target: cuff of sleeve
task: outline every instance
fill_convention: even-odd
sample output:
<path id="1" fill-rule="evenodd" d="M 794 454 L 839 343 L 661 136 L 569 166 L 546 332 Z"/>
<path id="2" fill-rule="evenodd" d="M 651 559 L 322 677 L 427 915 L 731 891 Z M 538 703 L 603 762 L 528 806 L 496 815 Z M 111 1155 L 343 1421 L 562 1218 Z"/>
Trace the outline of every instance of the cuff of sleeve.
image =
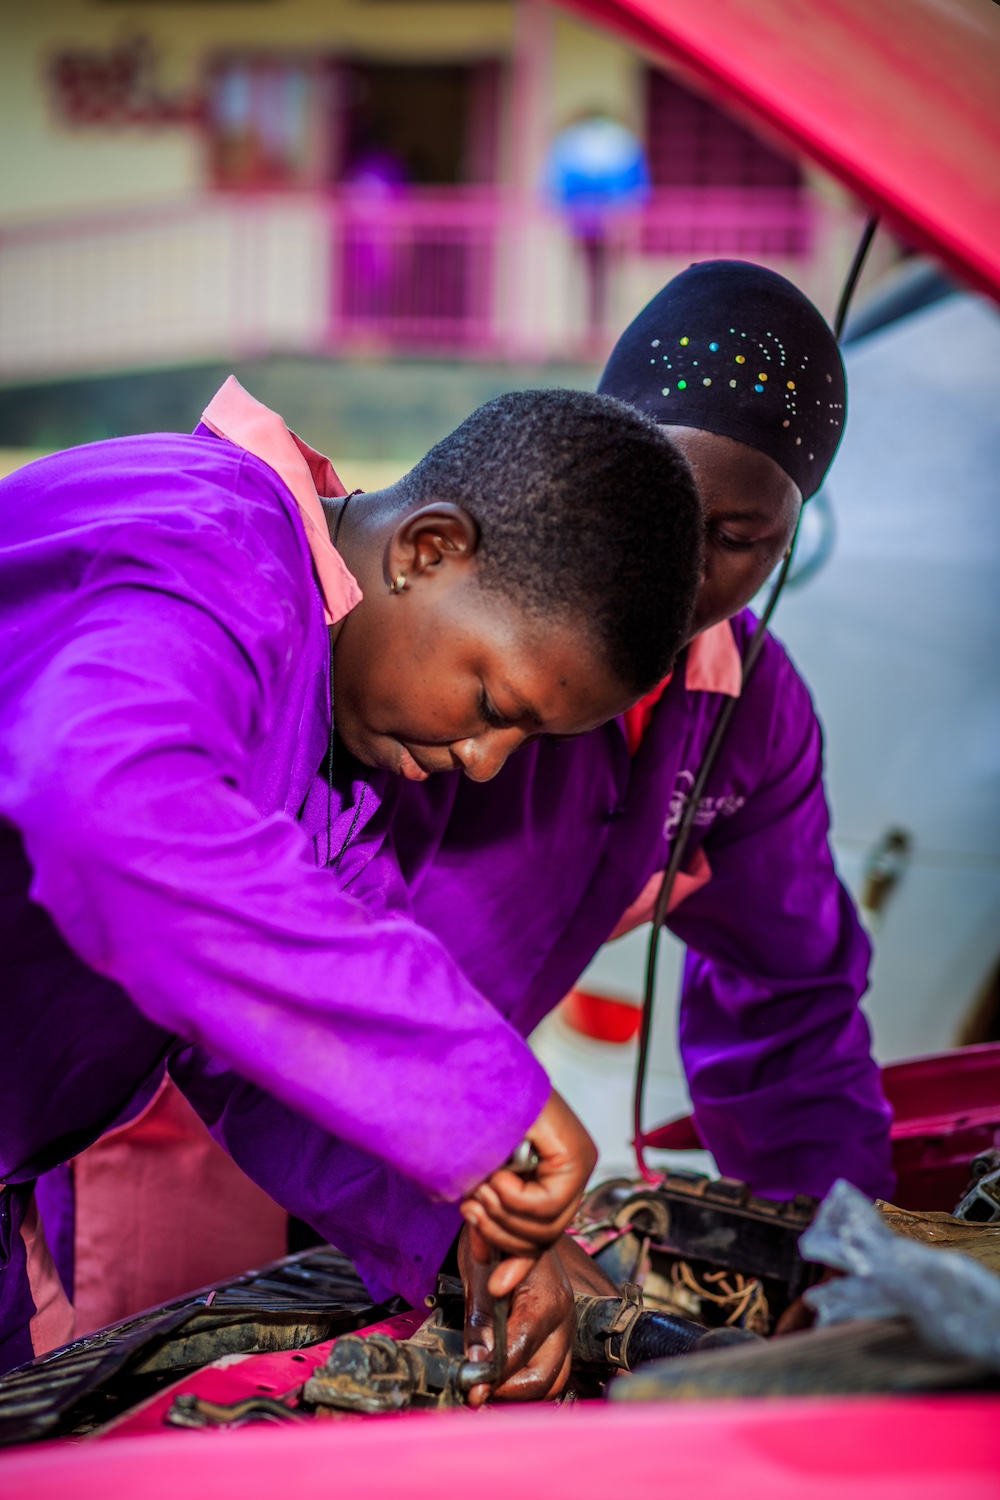
<path id="1" fill-rule="evenodd" d="M 401 1296 L 413 1307 L 419 1308 L 426 1297 L 436 1290 L 438 1272 L 462 1226 L 461 1216 L 452 1206 L 428 1204 L 419 1217 L 420 1223 L 412 1226 L 413 1238 L 408 1237 L 405 1249 L 395 1246 L 355 1245 L 350 1253 L 367 1289 L 376 1302 L 385 1302 L 395 1295 Z"/>
<path id="2" fill-rule="evenodd" d="M 455 1203 L 508 1160 L 546 1105 L 552 1088 L 544 1069 L 525 1047 L 526 1066 L 521 1073 L 516 1091 L 501 1095 L 496 1089 L 484 1094 L 474 1078 L 468 1080 L 460 1098 L 443 1103 L 439 1119 L 421 1123 L 427 1151 L 427 1164 L 420 1177 L 433 1202 Z"/>

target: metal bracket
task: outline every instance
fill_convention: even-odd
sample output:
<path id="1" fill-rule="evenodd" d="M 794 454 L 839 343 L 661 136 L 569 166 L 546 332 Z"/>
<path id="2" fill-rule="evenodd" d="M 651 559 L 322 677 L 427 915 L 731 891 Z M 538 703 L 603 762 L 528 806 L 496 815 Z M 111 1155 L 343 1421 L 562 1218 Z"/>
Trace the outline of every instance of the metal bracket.
<path id="1" fill-rule="evenodd" d="M 628 1347 L 631 1335 L 643 1307 L 643 1292 L 636 1283 L 624 1282 L 621 1288 L 621 1301 L 605 1339 L 605 1355 L 608 1365 L 614 1369 L 629 1370 Z"/>

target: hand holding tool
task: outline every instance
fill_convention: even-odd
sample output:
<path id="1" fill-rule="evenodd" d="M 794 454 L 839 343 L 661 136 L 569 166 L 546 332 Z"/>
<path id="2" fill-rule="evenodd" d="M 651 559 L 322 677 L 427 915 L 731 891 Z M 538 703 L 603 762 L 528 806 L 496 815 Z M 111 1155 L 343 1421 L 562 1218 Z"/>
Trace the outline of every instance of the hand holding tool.
<path id="1" fill-rule="evenodd" d="M 507 1359 L 507 1326 L 510 1302 L 510 1296 L 492 1297 L 493 1353 L 488 1361 L 465 1361 L 459 1373 L 458 1382 L 460 1389 L 467 1394 L 478 1385 L 498 1386 L 502 1381 Z M 539 1156 L 529 1139 L 524 1138 L 505 1165 L 505 1170 L 510 1170 L 525 1178 L 533 1177 L 539 1163 Z M 491 1245 L 490 1250 L 489 1272 L 490 1278 L 503 1259 L 501 1251 Z"/>

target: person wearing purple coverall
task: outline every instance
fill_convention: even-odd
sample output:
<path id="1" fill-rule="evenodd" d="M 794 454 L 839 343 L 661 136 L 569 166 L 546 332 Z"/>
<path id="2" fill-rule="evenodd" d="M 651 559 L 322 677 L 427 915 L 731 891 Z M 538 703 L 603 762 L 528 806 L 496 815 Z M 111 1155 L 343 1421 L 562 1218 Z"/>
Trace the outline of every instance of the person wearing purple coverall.
<path id="1" fill-rule="evenodd" d="M 473 980 L 526 1034 L 577 981 L 583 954 L 649 918 L 687 798 L 726 696 L 740 698 L 700 804 L 666 924 L 686 945 L 678 1036 L 698 1130 L 721 1170 L 765 1196 L 821 1195 L 841 1176 L 872 1196 L 890 1197 L 894 1185 L 889 1134 L 890 1119 L 860 1002 L 866 987 L 871 947 L 833 864 L 823 777 L 821 731 L 806 687 L 781 645 L 769 634 L 748 683 L 741 685 L 742 659 L 757 621 L 745 606 L 766 581 L 792 538 L 802 503 L 818 489 L 844 432 L 846 384 L 837 342 L 818 312 L 790 282 L 770 271 L 740 262 L 707 262 L 680 274 L 643 310 L 615 347 L 599 387 L 662 422 L 693 468 L 705 510 L 707 555 L 690 644 L 670 678 L 629 713 L 579 742 L 533 744 L 485 787 L 446 781 L 406 790 L 393 829 L 417 918 L 441 936 Z M 467 870 L 462 855 L 470 840 L 493 857 Z M 565 926 L 553 942 L 551 918 L 558 909 Z"/>
<path id="2" fill-rule="evenodd" d="M 450 776 L 404 787 L 393 816 L 392 837 L 418 919 L 444 939 L 469 976 L 524 1035 L 556 1004 L 612 930 L 648 916 L 682 805 L 725 695 L 739 692 L 739 665 L 753 622 L 743 610 L 787 545 L 802 498 L 816 489 L 839 441 L 845 402 L 840 357 L 822 320 L 794 288 L 771 273 L 716 264 L 673 282 L 626 333 L 605 375 L 611 389 L 665 421 L 698 477 L 707 513 L 706 569 L 696 614 L 696 635 L 669 682 L 624 718 L 571 743 L 534 742 L 484 787 Z M 858 1001 L 866 982 L 869 947 L 829 856 L 819 730 L 807 691 L 779 645 L 770 639 L 744 692 L 705 796 L 669 925 L 690 945 L 684 984 L 681 1044 L 699 1126 L 724 1170 L 777 1197 L 823 1190 L 842 1174 L 875 1196 L 892 1189 L 887 1113 Z M 378 1264 L 391 1283 L 418 1290 L 421 1267 L 440 1253 L 461 1221 L 452 1208 L 433 1208 L 388 1167 L 364 1160 L 335 1229 L 321 1196 L 330 1141 L 222 1068 L 208 1075 L 196 1067 L 183 1086 L 252 1177 L 268 1178 L 256 1153 L 268 1130 L 297 1131 L 294 1191 L 275 1194 L 357 1256 L 375 1286 L 372 1253 L 359 1239 L 380 1197 L 389 1209 L 375 1229 Z M 658 365 L 683 360 L 690 405 L 671 409 Z M 776 386 L 770 382 L 794 358 L 798 367 Z M 693 385 L 694 360 L 714 371 Z M 737 390 L 729 408 L 709 396 Z M 760 360 L 739 357 L 747 337 Z"/>
<path id="3" fill-rule="evenodd" d="M 706 569 L 693 624 L 694 639 L 667 685 L 583 743 L 533 745 L 486 787 L 445 782 L 409 791 L 394 828 L 418 918 L 441 936 L 475 982 L 527 1030 L 575 983 L 587 931 L 594 949 L 611 934 L 649 919 L 683 807 L 726 695 L 741 698 L 701 801 L 669 927 L 687 946 L 680 1016 L 680 1045 L 698 1128 L 722 1171 L 773 1197 L 825 1193 L 839 1175 L 876 1197 L 893 1189 L 888 1130 L 890 1120 L 859 1002 L 867 985 L 870 945 L 832 862 L 820 730 L 807 688 L 780 644 L 770 635 L 745 690 L 740 685 L 741 661 L 756 621 L 744 607 L 764 583 L 791 539 L 802 503 L 818 489 L 843 435 L 847 385 L 835 338 L 813 305 L 785 277 L 744 262 L 705 262 L 678 276 L 637 316 L 611 355 L 599 387 L 660 421 L 691 463 L 706 511 Z M 553 886 L 567 925 L 558 943 L 541 945 L 520 911 L 548 903 Z M 449 830 L 433 851 L 418 803 L 432 803 L 435 827 L 449 802 Z M 460 854 L 470 837 L 495 856 L 466 872 Z M 581 819 L 608 829 L 604 839 L 573 837 Z M 481 913 L 492 920 L 492 942 L 482 943 Z M 621 872 L 617 894 L 609 896 L 609 865 Z M 522 824 L 511 816 L 511 807 L 531 810 Z"/>
<path id="4" fill-rule="evenodd" d="M 699 1131 L 723 1172 L 774 1198 L 823 1194 L 842 1175 L 873 1197 L 892 1195 L 890 1115 L 859 1002 L 866 988 L 871 947 L 833 864 L 823 779 L 821 730 L 806 687 L 781 645 L 770 635 L 745 688 L 741 682 L 742 659 L 756 622 L 745 606 L 766 581 L 792 537 L 803 500 L 816 492 L 840 442 L 846 410 L 845 373 L 833 335 L 817 311 L 790 282 L 770 271 L 743 263 L 709 262 L 678 276 L 636 319 L 613 352 L 600 387 L 661 421 L 693 467 L 706 514 L 706 561 L 690 642 L 670 678 L 619 720 L 571 742 L 534 741 L 484 786 L 453 776 L 403 788 L 393 820 L 393 840 L 418 920 L 440 936 L 468 975 L 525 1036 L 562 999 L 604 940 L 649 918 L 686 798 L 726 696 L 739 697 L 724 746 L 706 787 L 667 923 L 687 945 L 680 1018 L 680 1045 Z M 575 1264 L 569 1268 L 577 1291 L 612 1291 L 611 1285 Z"/>
<path id="5" fill-rule="evenodd" d="M 687 629 L 700 567 L 700 506 L 689 470 L 655 424 L 610 399 L 570 392 L 529 392 L 488 403 L 388 492 L 349 498 L 325 461 L 230 380 L 208 408 L 199 433 L 123 439 L 55 455 L 24 468 L 0 488 L 0 1370 L 53 1342 L 52 1279 L 34 1208 L 33 1181 L 133 1114 L 167 1069 L 221 1143 L 274 1199 L 344 1246 L 377 1296 L 394 1290 L 417 1302 L 430 1288 L 464 1214 L 479 1255 L 489 1241 L 508 1255 L 493 1276 L 498 1292 L 565 1276 L 552 1245 L 570 1218 L 594 1161 L 593 1147 L 508 1018 L 473 985 L 438 939 L 414 922 L 390 834 L 400 788 L 453 767 L 484 780 L 533 735 L 585 733 L 626 708 L 668 670 Z M 535 1181 L 525 1183 L 501 1167 L 526 1134 L 542 1157 Z"/>

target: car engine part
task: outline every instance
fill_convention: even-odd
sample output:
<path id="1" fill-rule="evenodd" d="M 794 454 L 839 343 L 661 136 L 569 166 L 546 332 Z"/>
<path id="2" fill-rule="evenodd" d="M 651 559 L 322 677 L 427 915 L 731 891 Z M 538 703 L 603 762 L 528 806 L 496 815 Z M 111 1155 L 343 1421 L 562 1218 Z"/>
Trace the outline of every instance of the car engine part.
<path id="1" fill-rule="evenodd" d="M 992 1223 L 1000 1220 L 1000 1153 L 994 1150 L 980 1155 L 972 1161 L 970 1172 L 970 1182 L 965 1194 L 954 1211 L 954 1218 L 977 1224 Z"/>
<path id="2" fill-rule="evenodd" d="M 755 1196 L 746 1184 L 727 1178 L 715 1180 L 691 1172 L 672 1172 L 654 1187 L 633 1179 L 617 1179 L 595 1188 L 584 1200 L 572 1231 L 603 1269 L 617 1284 L 632 1281 L 642 1284 L 646 1305 L 691 1318 L 709 1327 L 733 1327 L 763 1335 L 771 1333 L 780 1315 L 820 1273 L 800 1257 L 797 1240 L 815 1216 L 817 1200 L 802 1196 L 784 1203 Z"/>
<path id="3" fill-rule="evenodd" d="M 224 1355 L 269 1350 L 294 1350 L 370 1324 L 403 1304 L 376 1308 L 351 1262 L 337 1250 L 326 1246 L 300 1253 L 88 1335 L 0 1377 L 0 1446 L 55 1437 L 87 1434 L 189 1371 L 197 1370 Z"/>
<path id="4" fill-rule="evenodd" d="M 649 1364 L 627 1380 L 614 1382 L 609 1393 L 612 1401 L 670 1401 L 761 1396 L 848 1395 L 878 1392 L 898 1393 L 968 1389 L 991 1390 L 1000 1388 L 1000 1378 L 986 1365 L 974 1359 L 943 1355 L 927 1346 L 911 1323 L 902 1319 L 883 1319 L 848 1323 L 795 1334 L 720 1353 L 696 1353 L 684 1360 L 664 1360 Z"/>

